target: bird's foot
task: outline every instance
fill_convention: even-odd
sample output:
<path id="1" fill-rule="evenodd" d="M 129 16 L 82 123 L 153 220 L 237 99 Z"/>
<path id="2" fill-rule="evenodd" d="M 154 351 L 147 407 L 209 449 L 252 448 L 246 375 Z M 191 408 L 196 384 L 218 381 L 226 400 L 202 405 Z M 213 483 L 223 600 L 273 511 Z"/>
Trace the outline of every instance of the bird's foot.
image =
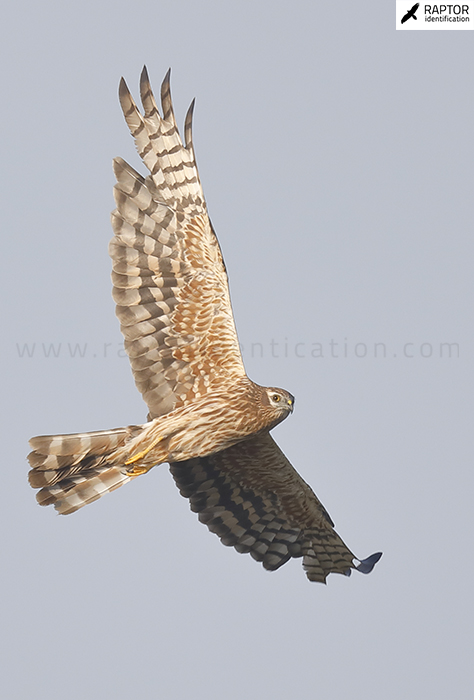
<path id="1" fill-rule="evenodd" d="M 143 450 L 126 460 L 125 463 L 126 466 L 130 465 L 134 465 L 131 469 L 127 470 L 127 473 L 132 476 L 137 476 L 145 473 L 151 469 L 154 464 L 145 466 L 136 464 L 138 462 L 146 456 L 164 437 L 160 436 L 154 440 Z"/>
<path id="2" fill-rule="evenodd" d="M 148 472 L 150 469 L 150 467 L 136 465 L 127 470 L 127 475 L 133 477 L 141 475 Z"/>

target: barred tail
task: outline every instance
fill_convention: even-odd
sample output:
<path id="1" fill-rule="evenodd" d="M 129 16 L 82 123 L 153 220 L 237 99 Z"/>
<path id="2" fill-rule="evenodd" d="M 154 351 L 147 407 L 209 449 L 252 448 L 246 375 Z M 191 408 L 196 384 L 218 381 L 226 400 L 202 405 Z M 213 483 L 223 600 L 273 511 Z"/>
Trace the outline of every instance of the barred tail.
<path id="1" fill-rule="evenodd" d="M 126 465 L 114 463 L 114 459 L 110 457 L 115 450 L 125 444 L 133 434 L 135 426 L 95 432 L 66 435 L 42 436 L 32 438 L 29 445 L 34 449 L 27 457 L 32 468 L 28 475 L 30 486 L 40 489 L 36 496 L 39 504 L 44 506 L 52 504 L 60 514 L 69 514 L 98 499 L 106 493 L 112 491 L 131 480 L 134 476 L 128 475 Z"/>

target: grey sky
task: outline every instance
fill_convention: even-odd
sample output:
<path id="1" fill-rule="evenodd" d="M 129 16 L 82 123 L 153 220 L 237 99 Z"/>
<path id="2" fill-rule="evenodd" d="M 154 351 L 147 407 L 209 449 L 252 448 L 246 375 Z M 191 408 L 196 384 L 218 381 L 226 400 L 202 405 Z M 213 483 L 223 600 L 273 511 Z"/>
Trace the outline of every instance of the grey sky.
<path id="1" fill-rule="evenodd" d="M 465 698 L 472 692 L 472 551 L 473 233 L 473 34 L 469 32 L 395 32 L 395 2 L 190 2 L 86 2 L 24 2 L 3 9 L 1 32 L 2 122 L 3 398 L 4 422 L 2 536 L 2 697 L 17 700 L 165 698 L 203 700 L 309 697 L 399 700 Z M 250 558 L 222 546 L 192 514 L 164 466 L 70 517 L 39 508 L 26 481 L 28 440 L 32 435 L 108 428 L 144 421 L 147 409 L 134 386 L 127 360 L 119 355 L 121 337 L 110 293 L 109 212 L 113 208 L 111 158 L 119 154 L 143 172 L 117 102 L 118 79 L 123 74 L 136 97 L 142 64 L 146 63 L 156 92 L 168 67 L 172 65 L 172 91 L 179 125 L 195 95 L 195 149 L 208 205 L 228 266 L 234 310 L 249 375 L 259 383 L 285 387 L 296 396 L 296 413 L 273 432 L 277 441 L 326 506 L 344 540 L 361 558 L 381 549 L 385 555 L 370 576 L 330 576 L 326 587 L 308 582 L 297 560 L 271 575 Z"/>

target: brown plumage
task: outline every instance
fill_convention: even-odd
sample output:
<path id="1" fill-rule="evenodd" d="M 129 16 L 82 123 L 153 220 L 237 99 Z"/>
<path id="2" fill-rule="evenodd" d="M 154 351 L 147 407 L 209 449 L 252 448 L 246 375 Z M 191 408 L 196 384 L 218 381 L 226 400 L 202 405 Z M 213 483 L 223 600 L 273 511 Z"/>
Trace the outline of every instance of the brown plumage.
<path id="1" fill-rule="evenodd" d="M 309 580 L 324 581 L 330 572 L 349 574 L 354 567 L 367 574 L 382 555 L 377 554 L 359 563 L 334 530 L 332 520 L 309 486 L 302 480 L 268 433 L 293 410 L 294 397 L 283 389 L 259 387 L 245 373 L 232 314 L 226 272 L 219 245 L 209 219 L 195 161 L 192 138 L 192 104 L 185 119 L 185 144 L 181 141 L 173 112 L 168 71 L 161 88 L 162 117 L 159 112 L 144 68 L 139 85 L 144 114 L 140 112 L 122 78 L 119 91 L 121 106 L 139 153 L 150 174 L 144 178 L 120 158 L 114 160 L 116 209 L 111 216 L 115 235 L 109 246 L 113 264 L 113 294 L 136 384 L 149 409 L 147 424 L 90 433 L 32 438 L 29 480 L 41 505 L 53 505 L 61 514 L 69 514 L 160 464 L 168 461 L 177 486 L 209 529 L 239 552 L 248 552 L 268 569 L 276 569 L 292 557 L 301 557 Z"/>

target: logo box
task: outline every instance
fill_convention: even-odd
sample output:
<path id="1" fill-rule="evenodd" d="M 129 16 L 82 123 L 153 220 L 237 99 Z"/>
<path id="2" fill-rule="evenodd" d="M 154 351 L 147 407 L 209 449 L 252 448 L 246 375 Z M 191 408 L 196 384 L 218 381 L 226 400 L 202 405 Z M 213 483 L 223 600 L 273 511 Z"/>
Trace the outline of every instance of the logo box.
<path id="1" fill-rule="evenodd" d="M 474 30 L 474 1 L 454 3 L 414 2 L 410 0 L 396 0 L 396 29 L 401 31 L 424 30 Z"/>

